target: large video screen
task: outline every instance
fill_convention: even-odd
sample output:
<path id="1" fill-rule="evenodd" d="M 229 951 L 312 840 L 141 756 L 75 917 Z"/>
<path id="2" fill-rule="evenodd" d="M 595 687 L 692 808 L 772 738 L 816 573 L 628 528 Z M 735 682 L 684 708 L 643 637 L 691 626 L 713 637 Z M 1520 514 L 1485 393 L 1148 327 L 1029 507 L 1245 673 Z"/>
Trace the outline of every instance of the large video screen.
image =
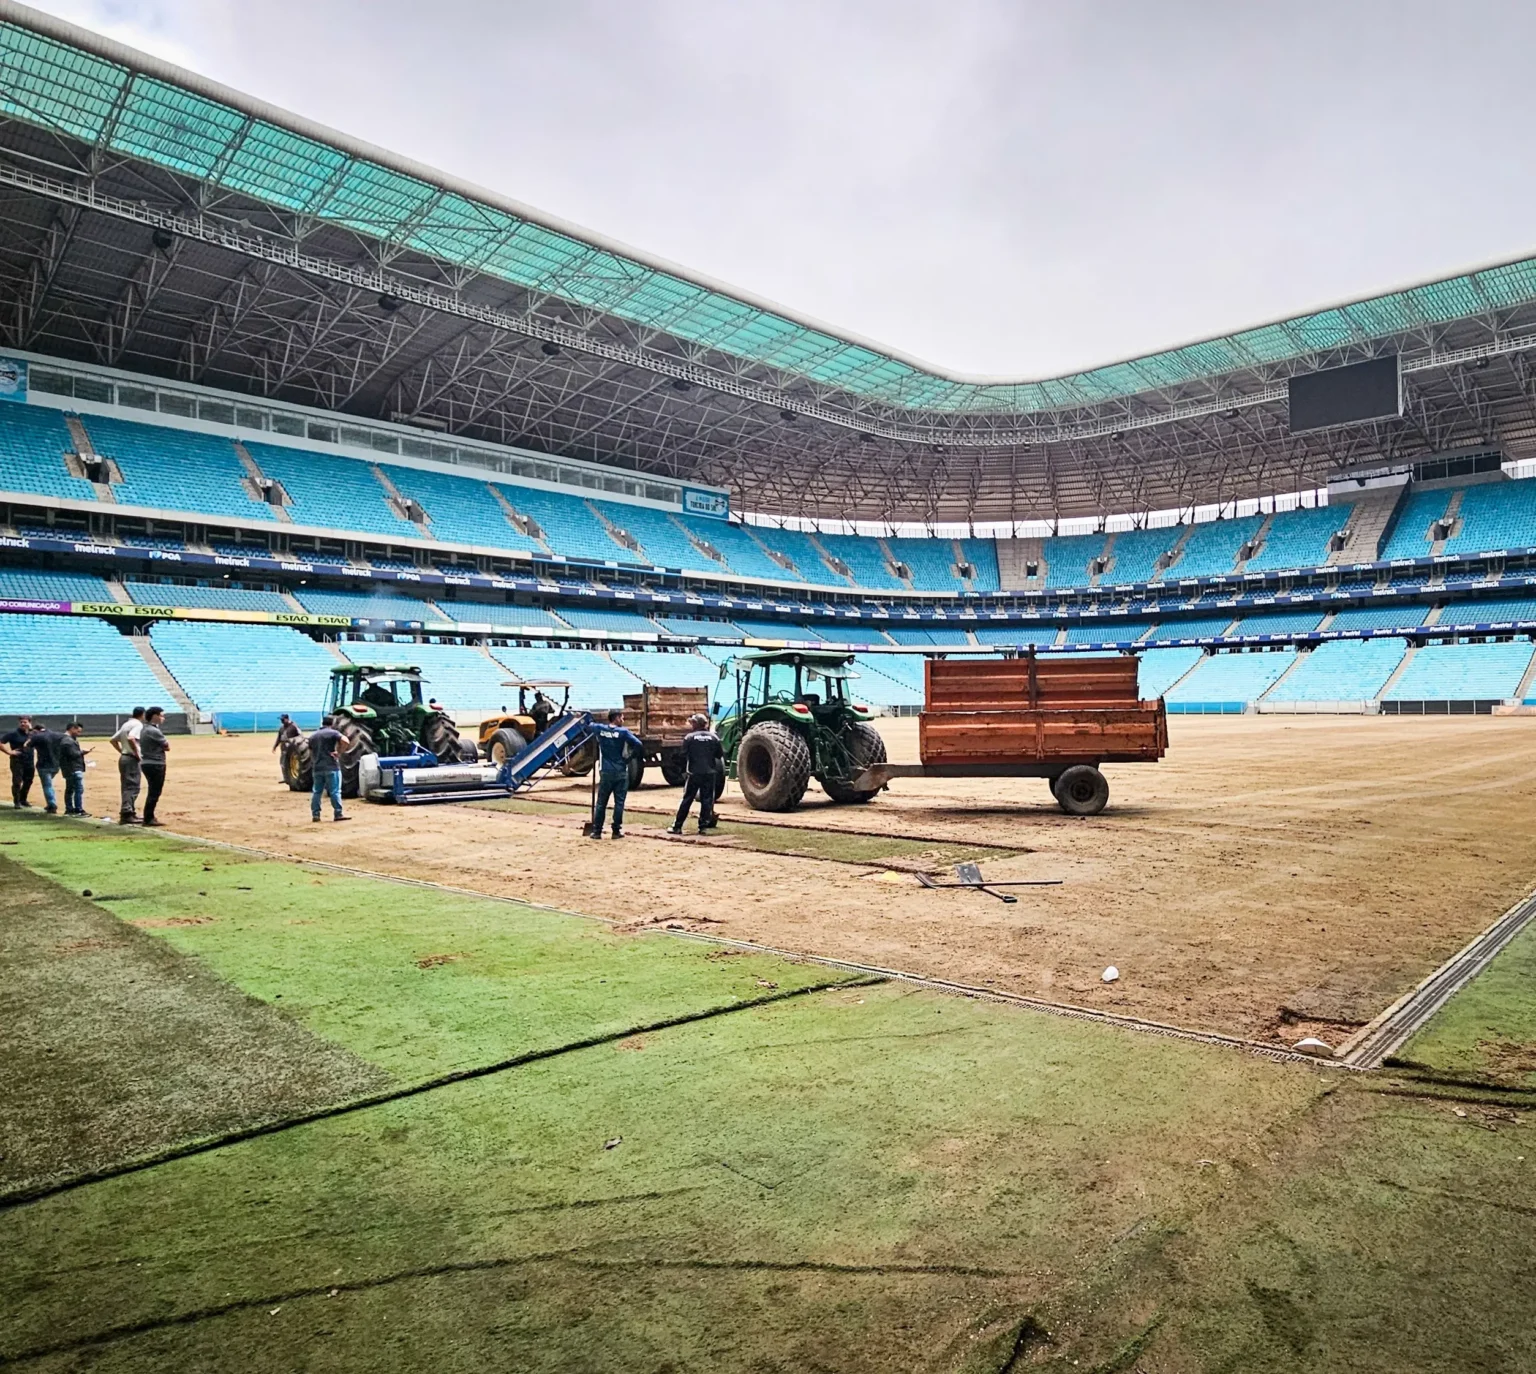
<path id="1" fill-rule="evenodd" d="M 1293 377 L 1289 381 L 1289 426 L 1292 434 L 1398 416 L 1402 413 L 1400 369 L 1397 354 L 1370 361 Z"/>

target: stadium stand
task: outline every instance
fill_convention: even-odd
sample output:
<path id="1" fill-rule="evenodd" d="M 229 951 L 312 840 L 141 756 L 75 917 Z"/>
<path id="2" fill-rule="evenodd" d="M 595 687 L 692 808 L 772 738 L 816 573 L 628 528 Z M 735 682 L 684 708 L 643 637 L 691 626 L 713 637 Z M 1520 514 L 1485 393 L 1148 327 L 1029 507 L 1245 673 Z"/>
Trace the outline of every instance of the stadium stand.
<path id="1" fill-rule="evenodd" d="M 1152 649 L 1139 653 L 1139 691 L 1142 699 L 1153 700 L 1164 695 L 1170 687 L 1192 669 L 1203 656 L 1203 650 L 1193 647 L 1182 648 Z"/>
<path id="2" fill-rule="evenodd" d="M 773 561 L 745 528 L 737 524 L 724 521 L 677 516 L 677 520 L 695 537 L 708 543 L 726 558 L 729 570 L 742 577 L 781 581 L 805 581 L 800 572 L 782 567 Z M 705 565 L 707 570 L 719 571 L 712 563 L 695 555 L 695 561 Z M 813 566 L 819 569 L 821 564 L 818 558 Z"/>
<path id="3" fill-rule="evenodd" d="M 565 622 L 546 610 L 538 607 L 492 602 L 439 600 L 435 603 L 447 619 L 459 622 L 477 622 L 513 627 L 544 627 L 552 629 L 565 629 Z"/>
<path id="4" fill-rule="evenodd" d="M 1197 523 L 1191 529 L 1182 547 L 1178 560 L 1169 571 L 1171 576 L 1180 577 L 1214 576 L 1233 572 L 1240 550 L 1257 534 L 1265 519 L 1262 515 L 1249 516 Z"/>
<path id="5" fill-rule="evenodd" d="M 894 557 L 909 568 L 913 589 L 942 592 L 962 592 L 968 589 L 970 584 L 956 574 L 956 560 L 954 542 L 946 539 L 913 537 L 887 539 L 886 544 Z"/>
<path id="6" fill-rule="evenodd" d="M 521 551 L 541 551 L 538 542 L 516 528 L 492 493 L 489 484 L 466 477 L 390 464 L 382 469 L 401 495 L 417 502 L 427 514 L 432 537 L 440 540 Z"/>
<path id="7" fill-rule="evenodd" d="M 1042 553 L 1046 565 L 1044 585 L 1048 588 L 1086 587 L 1091 580 L 1090 561 L 1101 553 L 1105 542 L 1105 534 L 1095 534 L 1047 537 L 1043 542 Z"/>
<path id="8" fill-rule="evenodd" d="M 720 567 L 694 546 L 681 528 L 672 522 L 667 512 L 648 507 L 594 500 L 589 504 L 609 522 L 635 538 L 642 547 L 639 556 L 631 550 L 628 555 L 632 560 L 638 556 L 656 565 L 669 568 L 720 572 Z"/>
<path id="9" fill-rule="evenodd" d="M 1239 621 L 1228 633 L 1234 636 L 1272 634 L 1299 634 L 1316 630 L 1322 619 L 1323 612 L 1317 610 L 1266 613 L 1247 616 Z"/>
<path id="10" fill-rule="evenodd" d="M 959 541 L 964 560 L 973 567 L 972 589 L 978 592 L 995 592 L 1001 588 L 996 545 L 992 539 L 970 538 Z"/>
<path id="11" fill-rule="evenodd" d="M 365 619 L 421 621 L 438 619 L 431 606 L 424 600 L 379 590 L 370 592 L 356 591 L 328 591 L 300 587 L 295 590 L 294 596 L 308 610 L 316 614 L 346 616 Z"/>
<path id="12" fill-rule="evenodd" d="M 737 617 L 732 622 L 746 637 L 768 639 L 789 639 L 811 641 L 822 639 L 823 635 L 808 625 L 756 620 Z"/>
<path id="13" fill-rule="evenodd" d="M 271 506 L 250 496 L 241 484 L 246 477 L 231 440 L 199 432 L 91 415 L 86 426 L 98 454 L 115 460 L 124 480 L 114 488 L 117 500 L 124 504 L 227 516 L 250 520 L 276 520 Z"/>
<path id="14" fill-rule="evenodd" d="M 289 513 L 298 524 L 362 531 L 400 538 L 421 538 L 421 531 L 389 508 L 386 490 L 365 462 L 247 440 L 245 447 L 264 475 L 280 482 L 290 499 Z"/>
<path id="15" fill-rule="evenodd" d="M 1498 481 L 1464 488 L 1457 514 L 1461 524 L 1456 534 L 1446 540 L 1442 552 L 1446 554 L 1460 554 L 1527 546 L 1536 543 L 1536 480 L 1526 479 L 1518 481 Z"/>
<path id="16" fill-rule="evenodd" d="M 1256 700 L 1289 668 L 1296 658 L 1294 649 L 1253 653 L 1224 653 L 1209 655 L 1186 676 L 1164 694 L 1170 706 L 1216 709 L 1225 711 L 1242 709 L 1249 703 Z"/>
<path id="17" fill-rule="evenodd" d="M 1378 695 L 1406 653 L 1406 643 L 1396 639 L 1342 640 L 1325 643 L 1310 652 L 1301 655 L 1295 667 L 1266 694 L 1264 701 L 1285 702 L 1369 702 Z"/>
<path id="18" fill-rule="evenodd" d="M 862 536 L 843 534 L 818 535 L 818 541 L 828 554 L 844 563 L 849 569 L 854 580 L 859 586 L 877 590 L 905 590 L 905 585 L 891 570 L 879 540 Z"/>
<path id="19" fill-rule="evenodd" d="M 553 551 L 567 557 L 605 561 L 640 561 L 638 555 L 622 546 L 611 537 L 580 498 L 535 488 L 496 483 L 497 487 L 517 512 L 532 518 L 544 533 L 545 539 Z"/>
<path id="20" fill-rule="evenodd" d="M 523 680 L 560 680 L 572 683 L 571 704 L 575 708 L 597 710 L 622 706 L 624 694 L 639 692 L 643 684 L 639 678 L 618 664 L 607 653 L 576 649 L 494 647 L 491 652 L 517 678 Z"/>
<path id="21" fill-rule="evenodd" d="M 1337 507 L 1303 508 L 1275 514 L 1259 553 L 1245 564 L 1245 571 L 1266 571 L 1325 565 L 1329 552 L 1329 542 L 1348 520 L 1350 506 Z"/>
<path id="22" fill-rule="evenodd" d="M 284 711 L 313 720 L 323 704 L 329 674 L 339 661 L 325 648 L 296 630 L 278 626 L 186 621 L 162 621 L 152 627 L 150 639 L 159 656 L 186 693 L 220 725 L 223 713 L 269 714 Z"/>
<path id="23" fill-rule="evenodd" d="M 106 584 L 101 578 L 85 574 L 12 568 L 0 569 L 0 599 L 71 602 L 111 602 L 115 599 Z"/>
<path id="24" fill-rule="evenodd" d="M 970 645 L 970 640 L 965 630 L 957 628 L 939 627 L 891 627 L 886 630 L 888 635 L 897 645 L 916 647 Z"/>
<path id="25" fill-rule="evenodd" d="M 622 634 L 626 633 L 656 635 L 661 627 L 647 617 L 635 611 L 607 609 L 593 609 L 577 606 L 561 606 L 557 615 L 574 628 Z"/>
<path id="26" fill-rule="evenodd" d="M 348 640 L 338 644 L 341 651 L 354 663 L 381 663 L 419 667 L 426 683 L 424 695 L 441 701 L 450 715 L 459 710 L 475 712 L 495 710 L 509 701 L 509 689 L 504 686 L 511 676 L 502 665 L 475 647 L 447 644 L 415 643 L 382 645 L 371 641 Z"/>
<path id="27" fill-rule="evenodd" d="M 1378 552 L 1379 559 L 1386 561 L 1394 559 L 1427 557 L 1431 552 L 1430 529 L 1432 522 L 1444 514 L 1452 494 L 1449 489 L 1438 489 L 1410 493 L 1398 512 L 1389 536 Z"/>
<path id="28" fill-rule="evenodd" d="M 1448 625 L 1492 624 L 1525 621 L 1536 621 L 1536 598 L 1517 598 L 1498 598 L 1450 603 L 1443 608 L 1437 623 Z"/>
<path id="29" fill-rule="evenodd" d="M 1158 623 L 1147 638 L 1152 641 L 1173 639 L 1198 638 L 1226 635 L 1237 617 L 1231 613 L 1221 615 L 1162 620 Z"/>
<path id="30" fill-rule="evenodd" d="M 0 696 L 9 711 L 70 714 L 119 713 L 126 716 L 133 706 L 160 703 L 175 711 L 175 703 L 166 700 L 167 693 L 128 638 L 103 619 L 52 615 L 9 614 L 0 616 Z M 65 722 L 56 719 L 47 723 L 58 729 Z"/>
<path id="31" fill-rule="evenodd" d="M 1111 554 L 1112 566 L 1102 580 L 1111 583 L 1148 582 L 1158 576 L 1157 560 L 1169 550 L 1182 531 L 1181 527 L 1162 527 L 1153 529 L 1135 529 L 1118 532 L 1115 536 Z"/>
<path id="32" fill-rule="evenodd" d="M 1402 673 L 1383 696 L 1386 701 L 1503 701 L 1514 697 L 1532 657 L 1532 644 L 1525 639 L 1501 643 L 1431 644 L 1418 650 Z"/>
<path id="33" fill-rule="evenodd" d="M 1118 618 L 1071 623 L 1066 628 L 1065 643 L 1073 644 L 1086 643 L 1115 643 L 1138 640 L 1153 628 L 1153 623 L 1149 621 L 1136 621 Z"/>
<path id="34" fill-rule="evenodd" d="M 609 652 L 608 656 L 612 661 L 644 682 L 656 686 L 701 687 L 712 689 L 718 679 L 718 670 L 715 664 L 696 653 L 672 653 L 617 650 Z"/>
<path id="35" fill-rule="evenodd" d="M 88 481 L 70 475 L 65 466 L 64 455 L 74 451 L 75 445 L 61 413 L 53 409 L 8 403 L 0 407 L 0 489 L 49 497 L 89 501 L 94 499 L 94 489 Z"/>
<path id="36" fill-rule="evenodd" d="M 1402 603 L 1395 605 L 1375 606 L 1345 609 L 1337 613 L 1327 627 L 1331 630 L 1352 630 L 1385 629 L 1416 626 L 1421 624 L 1428 607 L 1417 603 Z"/>
<path id="37" fill-rule="evenodd" d="M 916 656 L 894 655 L 860 655 L 855 658 L 854 671 L 859 675 L 849 686 L 854 700 L 881 707 L 900 707 L 921 706 L 924 700 L 924 660 Z"/>
<path id="38" fill-rule="evenodd" d="M 123 584 L 134 603 L 142 605 L 158 605 L 197 608 L 279 612 L 292 612 L 292 606 L 277 592 L 208 585 L 187 585 L 129 580 Z"/>
<path id="39" fill-rule="evenodd" d="M 666 632 L 678 635 L 736 639 L 742 639 L 742 631 L 734 623 L 715 620 L 702 620 L 668 616 L 654 615 L 649 618 Z"/>
<path id="40" fill-rule="evenodd" d="M 1051 645 L 1057 641 L 1060 631 L 1058 624 L 1042 622 L 1009 626 L 986 625 L 977 627 L 974 633 L 979 644 L 989 646 Z"/>

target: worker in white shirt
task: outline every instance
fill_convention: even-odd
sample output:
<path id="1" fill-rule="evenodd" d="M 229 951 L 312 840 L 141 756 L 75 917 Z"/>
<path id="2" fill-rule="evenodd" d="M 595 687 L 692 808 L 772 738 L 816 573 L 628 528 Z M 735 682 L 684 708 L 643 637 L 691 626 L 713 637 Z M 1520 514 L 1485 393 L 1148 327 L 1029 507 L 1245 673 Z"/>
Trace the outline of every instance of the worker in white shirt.
<path id="1" fill-rule="evenodd" d="M 139 741 L 144 722 L 145 707 L 135 707 L 130 716 L 108 741 L 119 756 L 119 771 L 121 796 L 119 824 L 138 824 L 137 803 L 142 781 L 141 759 Z"/>

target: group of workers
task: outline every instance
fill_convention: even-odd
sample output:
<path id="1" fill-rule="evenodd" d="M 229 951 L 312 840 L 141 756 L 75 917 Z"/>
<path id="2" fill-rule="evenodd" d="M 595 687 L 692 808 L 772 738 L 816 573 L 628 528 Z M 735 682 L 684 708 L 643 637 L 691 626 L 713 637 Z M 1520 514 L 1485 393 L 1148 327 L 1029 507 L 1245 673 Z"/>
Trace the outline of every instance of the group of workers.
<path id="1" fill-rule="evenodd" d="M 606 722 L 593 727 L 599 750 L 598 773 L 589 838 L 601 840 L 610 800 L 613 805 L 612 839 L 623 838 L 623 818 L 629 783 L 629 758 L 644 751 L 644 742 L 624 726 L 622 710 L 610 710 Z M 725 765 L 723 747 L 707 716 L 698 713 L 689 718 L 690 732 L 682 739 L 686 768 L 684 793 L 669 834 L 680 834 L 696 798 L 700 805 L 698 833 L 704 835 L 718 826 L 714 806 Z"/>
<path id="2" fill-rule="evenodd" d="M 19 809 L 31 808 L 30 791 L 33 781 L 40 783 L 46 815 L 59 811 L 56 781 L 62 772 L 64 780 L 64 815 L 85 817 L 86 756 L 94 751 L 79 742 L 84 729 L 80 721 L 70 721 L 62 732 L 49 729 L 43 720 L 21 715 L 14 729 L 0 736 L 0 750 L 9 757 L 12 805 Z M 117 752 L 120 789 L 119 824 L 162 825 L 155 814 L 164 786 L 169 743 L 163 730 L 163 707 L 135 707 L 108 743 Z M 140 789 L 148 786 L 142 820 L 137 811 Z"/>

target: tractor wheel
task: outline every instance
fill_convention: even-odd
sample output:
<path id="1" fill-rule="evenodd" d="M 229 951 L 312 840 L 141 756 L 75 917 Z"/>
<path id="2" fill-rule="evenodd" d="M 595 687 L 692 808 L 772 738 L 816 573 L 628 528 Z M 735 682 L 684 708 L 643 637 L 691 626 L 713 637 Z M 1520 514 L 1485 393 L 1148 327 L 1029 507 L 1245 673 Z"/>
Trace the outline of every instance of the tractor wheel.
<path id="1" fill-rule="evenodd" d="M 367 727 L 354 720 L 341 720 L 336 726 L 344 738 L 337 751 L 342 773 L 342 792 L 344 797 L 355 798 L 359 793 L 359 770 L 362 756 L 376 751 L 372 733 Z"/>
<path id="2" fill-rule="evenodd" d="M 587 775 L 594 766 L 598 753 L 596 741 L 589 739 L 570 752 L 558 766 L 558 770 L 562 775 L 574 777 Z"/>
<path id="3" fill-rule="evenodd" d="M 312 788 L 312 772 L 307 744 L 301 740 L 287 746 L 282 753 L 282 777 L 291 791 L 308 793 Z"/>
<path id="4" fill-rule="evenodd" d="M 446 716 L 439 714 L 427 718 L 422 727 L 421 744 L 434 754 L 443 765 L 461 762 L 462 750 L 459 731 Z"/>
<path id="5" fill-rule="evenodd" d="M 487 754 L 489 761 L 499 766 L 522 751 L 528 743 L 517 729 L 506 727 L 502 727 L 493 733 L 487 743 Z"/>
<path id="6" fill-rule="evenodd" d="M 680 750 L 665 750 L 660 757 L 660 767 L 663 778 L 669 787 L 681 787 L 686 779 L 687 766 L 685 754 Z"/>
<path id="7" fill-rule="evenodd" d="M 887 758 L 886 748 L 882 737 L 872 725 L 857 722 L 845 734 L 846 751 L 850 767 L 850 778 L 857 777 L 866 767 L 885 762 Z M 864 803 L 873 799 L 881 789 L 877 787 L 870 789 L 857 789 L 848 781 L 839 781 L 824 777 L 819 779 L 824 790 L 833 801 L 840 803 Z"/>
<path id="8" fill-rule="evenodd" d="M 459 762 L 472 765 L 480 760 L 480 752 L 476 743 L 471 740 L 465 740 L 461 737 L 459 745 Z"/>
<path id="9" fill-rule="evenodd" d="M 1063 811 L 1071 815 L 1086 816 L 1096 815 L 1104 809 L 1109 797 L 1108 782 L 1098 768 L 1090 765 L 1075 765 L 1062 773 L 1054 788 L 1056 798 Z"/>
<path id="10" fill-rule="evenodd" d="M 646 761 L 644 757 L 638 755 L 628 759 L 627 763 L 628 775 L 628 786 L 631 791 L 640 788 L 646 769 Z"/>
<path id="11" fill-rule="evenodd" d="M 715 790 L 715 799 L 718 803 L 725 790 L 727 779 L 725 772 L 721 771 L 716 773 Z"/>
<path id="12" fill-rule="evenodd" d="M 752 727 L 742 738 L 737 757 L 738 782 L 744 797 L 755 810 L 788 811 L 797 807 L 805 792 L 811 774 L 811 754 L 805 738 L 783 722 L 769 720 Z"/>

